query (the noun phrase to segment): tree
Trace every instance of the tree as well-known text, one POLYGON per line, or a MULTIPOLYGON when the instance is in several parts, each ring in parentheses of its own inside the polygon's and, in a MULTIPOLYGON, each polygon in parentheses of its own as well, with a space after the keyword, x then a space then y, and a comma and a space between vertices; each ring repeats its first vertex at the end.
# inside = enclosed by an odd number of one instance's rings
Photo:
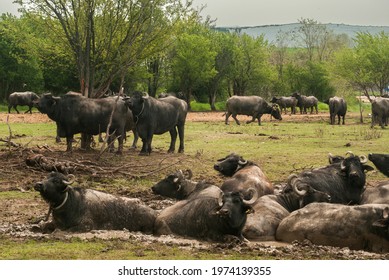
POLYGON ((81 90, 84 95, 98 97, 104 94, 109 88, 111 83, 118 78, 122 80, 129 68, 154 55, 165 48, 169 42, 169 38, 173 30, 172 26, 187 12, 192 2, 188 2, 184 6, 180 0, 157 0, 153 1, 143 0, 32 0, 23 1, 17 1, 23 5, 26 14, 35 14, 44 18, 48 29, 48 35, 56 36, 63 44, 67 45, 77 63, 78 75, 81 90))

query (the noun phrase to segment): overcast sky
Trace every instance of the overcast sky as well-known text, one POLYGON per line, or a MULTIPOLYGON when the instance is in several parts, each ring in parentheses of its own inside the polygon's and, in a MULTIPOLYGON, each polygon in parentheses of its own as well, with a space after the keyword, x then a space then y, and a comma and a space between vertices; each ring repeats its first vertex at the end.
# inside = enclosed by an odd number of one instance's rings
MULTIPOLYGON (((193 7, 199 7, 204 4, 207 5, 202 14, 203 16, 210 15, 212 19, 216 19, 216 26, 250 26, 274 24, 294 23, 303 18, 313 19, 321 23, 338 23, 362 25, 368 25, 389 26, 389 0, 193 0, 193 7)), ((12 3, 14 0, 0 0, 0 14, 6 12, 16 13, 18 5, 12 3)))

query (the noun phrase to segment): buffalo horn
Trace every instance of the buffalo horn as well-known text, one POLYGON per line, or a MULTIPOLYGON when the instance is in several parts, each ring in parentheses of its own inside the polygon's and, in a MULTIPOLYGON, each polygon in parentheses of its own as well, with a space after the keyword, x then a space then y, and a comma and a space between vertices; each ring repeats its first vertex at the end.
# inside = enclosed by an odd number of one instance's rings
POLYGON ((190 180, 192 178, 193 174, 191 170, 189 169, 187 169, 185 173, 186 177, 185 175, 185 179, 190 180))
POLYGON ((149 98, 149 94, 147 92, 143 93, 146 95, 142 96, 143 99, 148 99, 149 98))
POLYGON ((251 199, 247 200, 243 199, 243 203, 246 205, 251 205, 257 201, 258 197, 259 197, 258 192, 256 188, 250 188, 246 191, 249 193, 252 193, 252 195, 251 199))
POLYGON ((247 164, 247 160, 240 159, 238 162, 239 165, 246 165, 247 164))
POLYGON ((346 157, 347 155, 351 156, 354 156, 354 153, 351 151, 347 151, 346 153, 346 157))
POLYGON ((334 155, 333 157, 332 153, 329 153, 328 155, 329 163, 332 164, 333 159, 334 155))
POLYGON ((221 208, 223 205, 223 192, 220 192, 218 199, 218 204, 221 208))
POLYGON ((359 155, 360 162, 363 164, 367 163, 368 159, 365 155, 361 155, 360 157, 359 155))
POLYGON ((74 183, 75 179, 75 176, 73 174, 70 174, 66 177, 69 179, 61 181, 66 185, 72 185, 70 184, 74 183))
POLYGON ((300 180, 295 180, 293 185, 292 186, 293 190, 297 195, 302 196, 306 195, 309 186, 308 185, 303 183, 298 186, 297 185, 300 180))

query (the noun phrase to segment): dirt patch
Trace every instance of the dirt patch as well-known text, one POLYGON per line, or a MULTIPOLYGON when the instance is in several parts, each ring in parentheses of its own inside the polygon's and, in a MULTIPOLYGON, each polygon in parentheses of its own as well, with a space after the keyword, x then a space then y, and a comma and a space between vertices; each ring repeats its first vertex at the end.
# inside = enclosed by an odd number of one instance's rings
MULTIPOLYGON (((201 160, 195 156, 168 154, 163 151, 154 151, 152 157, 144 157, 139 163, 137 151, 129 151, 119 159, 113 154, 96 161, 96 152, 78 151, 73 154, 67 154, 60 150, 45 146, 32 148, 22 147, 3 147, 0 151, 0 192, 9 195, 0 205, 0 234, 20 239, 44 239, 67 240, 74 237, 84 240, 103 239, 137 240, 145 245, 155 242, 178 245, 187 250, 202 249, 217 252, 227 250, 239 251, 243 256, 251 252, 274 259, 320 259, 324 256, 334 259, 389 259, 389 254, 378 254, 360 251, 353 251, 346 248, 338 248, 314 245, 308 242, 288 244, 275 242, 253 242, 237 244, 225 244, 202 241, 173 236, 155 236, 125 231, 94 231, 86 233, 70 233, 57 231, 52 234, 44 234, 31 231, 32 226, 45 219, 48 209, 47 205, 32 188, 34 183, 46 177, 47 172, 57 169, 65 173, 74 173, 78 179, 76 184, 87 187, 90 182, 98 183, 102 190, 108 189, 110 180, 124 180, 122 185, 118 184, 115 189, 109 189, 110 193, 125 196, 137 197, 156 210, 160 210, 174 203, 174 201, 155 195, 149 190, 140 189, 138 185, 138 180, 146 180, 156 181, 169 170, 174 169, 176 165, 181 164, 189 166, 201 164, 201 160), (127 187, 130 181, 131 188, 127 187)), ((46 115, 34 113, 32 114, 0 114, 0 122, 5 123, 34 123, 51 122, 46 115)), ((187 122, 224 121, 223 112, 208 112, 194 113, 190 112, 188 116, 187 122)), ((283 115, 284 121, 327 121, 327 113, 317 115, 283 115)), ((243 122, 251 118, 243 116, 238 117, 243 122)), ((214 177, 215 181, 221 179, 214 177)))

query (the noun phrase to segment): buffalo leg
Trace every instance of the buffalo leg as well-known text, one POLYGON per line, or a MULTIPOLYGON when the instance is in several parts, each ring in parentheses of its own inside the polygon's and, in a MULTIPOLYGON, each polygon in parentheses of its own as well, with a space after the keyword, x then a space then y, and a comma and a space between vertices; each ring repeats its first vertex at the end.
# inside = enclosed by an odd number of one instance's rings
POLYGON ((68 152, 72 152, 72 145, 73 135, 71 136, 67 136, 66 139, 67 143, 67 147, 66 151, 68 152))
POLYGON ((237 114, 232 114, 232 117, 235 121, 237 125, 240 125, 240 123, 238 119, 237 118, 237 114))
POLYGON ((133 129, 134 138, 131 148, 134 149, 136 148, 137 142, 139 138, 139 135, 136 129, 133 129))
POLYGON ((9 105, 8 108, 8 112, 9 114, 12 106, 13 105, 9 105))
POLYGON ((175 126, 174 128, 169 131, 171 137, 171 141, 170 146, 168 152, 169 153, 173 153, 175 149, 175 145, 177 137, 177 131, 175 126))
POLYGON ((226 114, 225 120, 225 124, 228 125, 228 118, 229 118, 231 114, 232 113, 228 112, 226 114))
POLYGON ((13 107, 19 115, 20 112, 17 110, 17 105, 14 105, 13 107))
POLYGON ((31 112, 29 113, 32 114, 32 106, 29 106, 29 108, 26 112, 25 110, 25 115, 27 112, 31 112))
POLYGON ((181 153, 185 152, 184 151, 184 124, 177 126, 178 130, 178 131, 180 143, 178 152, 181 153))

